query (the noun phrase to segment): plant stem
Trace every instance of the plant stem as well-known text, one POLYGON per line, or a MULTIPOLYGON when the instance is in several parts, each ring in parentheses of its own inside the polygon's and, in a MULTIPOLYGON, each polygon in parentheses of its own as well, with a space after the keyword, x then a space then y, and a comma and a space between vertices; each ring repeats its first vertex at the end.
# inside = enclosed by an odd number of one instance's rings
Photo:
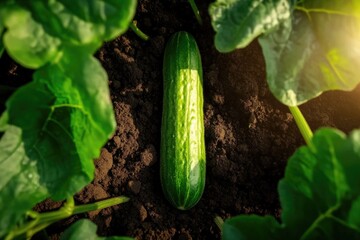
POLYGON ((224 221, 220 216, 216 216, 214 219, 215 224, 217 225, 221 232, 222 228, 223 224, 224 224, 224 221))
POLYGON ((199 24, 202 25, 202 19, 200 15, 199 11, 195 2, 195 0, 188 0, 189 4, 190 4, 192 9, 199 24))
POLYGON ((311 145, 311 141, 313 134, 308 124, 300 110, 299 107, 295 106, 289 106, 290 111, 294 117, 296 123, 307 145, 309 146, 311 145))
POLYGON ((127 197, 122 196, 120 197, 116 197, 100 201, 94 203, 77 206, 75 206, 73 214, 78 214, 82 213, 87 212, 98 210, 112 206, 127 202, 129 201, 129 198, 127 197))
POLYGON ((334 205, 334 206, 329 208, 325 213, 319 215, 321 216, 317 217, 301 236, 300 240, 308 239, 311 234, 315 229, 319 227, 321 222, 325 219, 327 218, 331 218, 334 211, 335 212, 340 206, 339 202, 338 204, 334 205))
POLYGON ((42 225, 42 224, 56 221, 69 217, 74 214, 74 212, 73 214, 75 208, 74 199, 71 197, 70 199, 69 197, 63 207, 56 211, 41 213, 38 215, 39 221, 38 225, 42 225))
POLYGON ((133 32, 142 39, 146 41, 149 39, 149 36, 148 36, 137 27, 134 21, 131 24, 130 22, 130 27, 133 32))
POLYGON ((17 236, 21 235, 26 234, 26 237, 29 239, 35 234, 49 225, 54 222, 65 218, 71 216, 74 208, 74 200, 72 197, 67 199, 67 201, 62 208, 59 209, 59 210, 46 213, 38 213, 31 211, 28 212, 28 216, 33 218, 33 220, 24 224, 13 230, 7 235, 6 240, 11 239, 12 239, 17 236), (39 226, 43 226, 46 225, 45 227, 41 227, 39 226))
POLYGON ((5 239, 8 240, 14 239, 17 235, 18 236, 25 234, 28 239, 32 237, 33 235, 47 227, 53 223, 71 216, 73 215, 101 209, 116 205, 127 202, 129 198, 122 196, 99 201, 94 203, 75 206, 73 197, 67 199, 66 203, 59 210, 50 212, 42 213, 37 213, 30 211, 28 215, 35 218, 29 222, 25 223, 25 224, 14 229, 7 235, 5 239))

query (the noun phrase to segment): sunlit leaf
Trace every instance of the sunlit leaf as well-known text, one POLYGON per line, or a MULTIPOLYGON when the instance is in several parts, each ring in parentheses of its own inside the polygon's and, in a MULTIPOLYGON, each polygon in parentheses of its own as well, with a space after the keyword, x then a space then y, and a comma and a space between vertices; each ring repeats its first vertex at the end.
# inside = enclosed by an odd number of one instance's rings
POLYGON ((252 40, 261 34, 269 32, 283 21, 290 18, 291 14, 291 6, 288 0, 217 0, 215 3, 211 4, 209 10, 213 27, 216 32, 215 43, 216 48, 221 52, 228 52, 238 48, 246 47, 252 40))
POLYGON ((360 81, 360 31, 360 1, 356 0, 343 1, 339 0, 320 0, 316 1, 310 0, 295 1, 283 0, 218 0, 211 5, 209 10, 212 20, 213 27, 216 32, 215 39, 215 47, 222 52, 226 52, 245 47, 252 41, 258 37, 264 54, 266 65, 267 79, 270 89, 276 98, 286 105, 293 106, 299 105, 329 90, 352 90, 360 81))
POLYGON ((298 6, 292 17, 292 21, 281 24, 278 30, 262 37, 259 40, 262 47, 266 63, 267 79, 270 88, 274 95, 284 104, 292 106, 301 104, 317 96, 325 91, 338 89, 341 90, 352 90, 360 81, 360 73, 356 70, 360 68, 360 9, 358 1, 347 1, 347 4, 339 4, 339 1, 306 1, 302 7, 298 6))

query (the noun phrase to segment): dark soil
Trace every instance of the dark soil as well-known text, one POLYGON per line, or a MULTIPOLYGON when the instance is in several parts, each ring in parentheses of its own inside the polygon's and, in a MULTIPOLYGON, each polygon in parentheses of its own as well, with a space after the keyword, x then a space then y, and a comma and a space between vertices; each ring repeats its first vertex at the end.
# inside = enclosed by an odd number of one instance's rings
MULTIPOLYGON (((127 203, 100 211, 74 217, 50 227, 49 232, 51 239, 58 239, 59 234, 74 221, 87 216, 99 226, 99 235, 126 235, 141 239, 220 239, 220 232, 213 220, 215 215, 226 218, 240 214, 268 214, 279 217, 281 211, 277 191, 277 183, 283 176, 287 160, 300 145, 305 144, 288 109, 277 101, 268 90, 265 78, 265 64, 258 42, 253 42, 249 47, 227 54, 219 54, 214 47, 213 40, 214 35, 207 12, 210 1, 198 1, 204 22, 203 26, 198 25, 186 0, 179 1, 141 0, 138 5, 136 19, 140 28, 152 38, 148 41, 143 41, 130 31, 113 41, 104 44, 97 55, 109 75, 109 85, 116 114, 117 126, 116 132, 102 150, 100 158, 95 161, 97 169, 94 181, 75 197, 78 203, 86 203, 114 196, 125 195, 132 199, 127 203), (167 202, 162 193, 159 177, 159 158, 162 103, 162 58, 166 42, 170 35, 179 30, 186 30, 193 34, 197 40, 202 55, 204 79, 207 173, 205 193, 197 206, 188 211, 181 211, 174 208, 167 202)), ((303 105, 301 108, 313 131, 322 126, 332 126, 347 132, 360 126, 360 86, 352 92, 330 92, 303 105)), ((49 201, 38 206, 38 210, 47 210, 60 206, 49 201)))

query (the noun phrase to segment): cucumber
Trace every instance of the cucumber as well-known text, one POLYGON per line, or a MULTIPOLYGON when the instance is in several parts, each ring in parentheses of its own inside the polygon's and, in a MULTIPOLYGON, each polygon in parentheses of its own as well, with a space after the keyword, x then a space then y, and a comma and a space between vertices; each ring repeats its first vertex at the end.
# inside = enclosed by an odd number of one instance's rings
POLYGON ((160 166, 160 176, 162 188, 165 196, 172 205, 179 209, 184 210, 191 208, 199 201, 204 191, 205 183, 206 165, 203 108, 203 77, 201 59, 199 50, 195 40, 191 34, 182 31, 176 33, 170 37, 165 49, 163 64, 163 107, 161 133, 160 166))

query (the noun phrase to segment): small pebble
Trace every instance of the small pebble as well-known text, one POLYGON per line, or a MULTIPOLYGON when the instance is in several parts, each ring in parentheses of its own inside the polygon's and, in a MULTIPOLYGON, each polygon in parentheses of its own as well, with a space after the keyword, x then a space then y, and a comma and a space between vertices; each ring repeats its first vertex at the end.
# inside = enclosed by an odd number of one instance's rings
POLYGON ((139 181, 134 181, 132 180, 128 182, 128 186, 131 191, 135 194, 138 194, 140 192, 141 186, 141 182, 139 181))
POLYGON ((142 223, 145 219, 146 219, 148 215, 147 211, 143 205, 140 205, 139 210, 139 216, 142 223))
POLYGON ((141 163, 142 161, 145 166, 152 166, 156 161, 157 160, 156 155, 156 151, 154 146, 153 145, 149 145, 141 154, 141 163))

